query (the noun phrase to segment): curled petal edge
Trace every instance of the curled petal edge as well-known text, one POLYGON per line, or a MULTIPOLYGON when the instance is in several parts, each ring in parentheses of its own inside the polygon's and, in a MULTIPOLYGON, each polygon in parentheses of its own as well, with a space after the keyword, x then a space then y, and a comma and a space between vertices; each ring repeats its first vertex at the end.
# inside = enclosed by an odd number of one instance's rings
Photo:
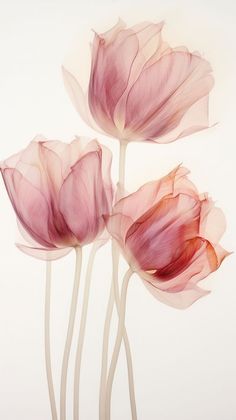
POLYGON ((46 261, 52 261, 57 260, 65 256, 71 252, 73 248, 49 249, 43 248, 39 248, 27 246, 22 244, 16 243, 17 248, 24 253, 34 258, 46 261))
POLYGON ((208 295, 210 291, 202 289, 195 284, 191 289, 184 289, 183 291, 176 293, 172 293, 161 290, 156 288, 149 282, 143 281, 144 284, 151 294, 161 302, 170 306, 176 309, 186 309, 191 306, 191 305, 202 297, 208 295))

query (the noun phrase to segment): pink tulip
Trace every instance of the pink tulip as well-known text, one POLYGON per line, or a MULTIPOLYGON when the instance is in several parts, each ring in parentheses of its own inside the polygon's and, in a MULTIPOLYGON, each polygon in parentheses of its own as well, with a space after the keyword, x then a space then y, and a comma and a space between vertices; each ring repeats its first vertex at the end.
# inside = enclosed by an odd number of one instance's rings
POLYGON ((140 275, 149 291, 160 300, 174 307, 184 308, 190 305, 199 298, 209 292, 198 287, 197 283, 219 267, 222 261, 228 254, 219 244, 219 240, 225 229, 225 220, 221 210, 215 207, 213 201, 205 194, 200 196, 195 187, 186 176, 188 172, 184 167, 179 167, 158 181, 147 183, 134 193, 117 202, 110 217, 106 217, 108 231, 118 242, 125 257, 132 269, 140 275))
POLYGON ((120 20, 117 25, 107 32, 95 35, 92 47, 92 60, 89 85, 85 94, 76 77, 63 68, 65 84, 74 105, 83 118, 94 128, 120 140, 131 141, 151 140, 160 143, 167 143, 200 130, 208 127, 208 95, 213 85, 213 79, 210 64, 196 52, 191 53, 184 47, 171 48, 167 43, 162 40, 161 31, 164 23, 155 24, 144 22, 129 28, 120 20))
POLYGON ((37 141, 32 141, 25 150, 9 158, 1 164, 1 171, 6 188, 17 217, 22 234, 30 246, 18 245, 25 252, 41 259, 56 259, 66 254, 74 247, 84 245, 93 241, 100 236, 104 229, 104 222, 103 215, 110 211, 112 200, 112 188, 110 176, 111 154, 108 149, 102 146, 96 140, 91 141, 85 146, 81 139, 76 139, 69 144, 58 141, 46 141, 42 138, 37 141))

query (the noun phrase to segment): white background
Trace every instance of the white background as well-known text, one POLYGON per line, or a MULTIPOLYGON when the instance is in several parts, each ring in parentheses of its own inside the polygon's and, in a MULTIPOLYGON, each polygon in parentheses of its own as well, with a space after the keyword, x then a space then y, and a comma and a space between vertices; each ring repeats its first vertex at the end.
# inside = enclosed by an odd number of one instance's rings
MULTIPOLYGON (((191 177, 201 191, 208 191, 225 213, 228 224, 222 243, 227 250, 235 250, 236 217, 235 182, 235 120, 236 68, 235 45, 236 30, 235 21, 236 3, 232 0, 164 1, 124 1, 20 0, 1 0, 0 23, 0 159, 5 158, 26 146, 36 134, 43 133, 46 137, 70 141, 75 134, 95 137, 95 133, 83 123, 73 108, 64 89, 60 67, 62 63, 75 66, 77 71, 84 72, 93 28, 100 33, 112 26, 119 16, 131 24, 146 19, 158 21, 164 19, 166 23, 163 34, 172 46, 186 45, 192 50, 199 50, 212 63, 216 82, 210 101, 211 123, 219 122, 215 127, 168 145, 133 144, 128 147, 127 164, 127 187, 131 192, 147 181, 160 177, 181 162, 191 169, 191 177), (72 54, 76 54, 77 62, 72 63, 72 54)), ((232 420, 236 418, 236 299, 235 254, 225 260, 220 269, 209 278, 204 286, 211 289, 212 293, 184 311, 175 310, 156 301, 147 291, 137 276, 132 278, 129 290, 127 312, 127 327, 132 348, 138 413, 138 420, 232 420)), ((44 364, 43 341, 43 313, 45 278, 45 264, 21 253, 15 247, 17 232, 14 214, 1 180, 0 190, 0 420, 50 420, 50 413, 44 364)), ((98 420, 98 391, 102 333, 111 270, 110 261, 110 245, 99 251, 95 265, 82 373, 81 420, 98 420)), ((52 346, 57 397, 59 388, 60 368, 72 286, 74 257, 73 253, 53 265, 52 346)), ((113 420, 130 419, 124 354, 122 352, 113 392, 113 420)), ((98 135, 99 139, 114 151, 113 175, 116 182, 118 145, 115 140, 98 135)), ((74 353, 72 352, 69 380, 71 389, 74 353)), ((67 420, 73 419, 70 408, 67 420)))

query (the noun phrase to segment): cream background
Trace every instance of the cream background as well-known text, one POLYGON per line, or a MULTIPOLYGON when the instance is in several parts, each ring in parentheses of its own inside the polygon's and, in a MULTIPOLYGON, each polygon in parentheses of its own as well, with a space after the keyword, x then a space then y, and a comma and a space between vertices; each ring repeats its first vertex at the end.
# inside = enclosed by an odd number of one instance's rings
MULTIPOLYGON (((212 123, 219 122, 214 128, 168 145, 133 144, 129 146, 127 158, 127 187, 131 192, 148 180, 160 177, 180 162, 191 169, 191 177, 201 191, 208 191, 227 215, 228 229, 221 243, 229 250, 235 250, 236 217, 235 184, 235 96, 236 92, 235 73, 236 68, 235 45, 236 28, 235 23, 236 6, 234 0, 163 1, 124 1, 24 0, 1 0, 0 23, 0 47, 1 55, 0 78, 0 160, 25 147, 38 132, 48 137, 70 141, 75 134, 95 137, 95 133, 83 123, 72 107, 63 86, 60 67, 63 62, 78 70, 85 67, 84 57, 89 55, 88 42, 92 35, 90 28, 103 31, 113 25, 119 16, 131 24, 143 19, 165 20, 164 36, 173 45, 185 44, 192 50, 198 50, 212 63, 216 81, 215 87, 211 95, 210 114, 212 123), (73 53, 78 54, 77 68, 72 60, 73 53)), ((137 277, 133 277, 129 289, 127 313, 127 327, 132 348, 138 413, 138 420, 234 420, 236 415, 236 322, 235 255, 231 255, 205 283, 213 292, 184 312, 162 305, 150 295, 137 277)), ((45 264, 19 252, 14 245, 17 235, 15 217, 1 180, 0 195, 0 420, 50 420, 50 414, 44 365, 43 340, 43 311, 45 279, 45 264)), ((110 278, 110 249, 108 245, 98 253, 95 266, 82 373, 81 420, 97 420, 99 370, 103 322, 110 278)), ((73 253, 53 265, 52 346, 56 388, 58 394, 60 366, 66 329, 72 283, 74 257, 73 253)), ((122 352, 114 385, 112 420, 130 419, 124 352, 122 352)), ((114 151, 113 176, 116 181, 118 144, 113 140, 98 134, 99 139, 114 151)), ((72 352, 69 380, 71 390, 73 362, 72 352)), ((70 408, 67 420, 73 419, 70 408)), ((84 252, 86 261, 88 250, 84 252)))

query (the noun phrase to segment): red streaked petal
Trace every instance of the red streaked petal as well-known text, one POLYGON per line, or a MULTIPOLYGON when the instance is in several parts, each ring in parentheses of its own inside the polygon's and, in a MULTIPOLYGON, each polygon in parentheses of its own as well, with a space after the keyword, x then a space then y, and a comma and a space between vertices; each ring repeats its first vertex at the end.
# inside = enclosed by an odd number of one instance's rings
POLYGON ((164 198, 136 221, 130 228, 126 236, 126 246, 131 252, 139 267, 144 271, 155 270, 165 279, 165 276, 175 276, 175 273, 185 268, 187 262, 186 258, 191 259, 190 245, 197 235, 199 231, 200 211, 200 202, 188 195, 180 194, 178 196, 169 198, 164 198))

